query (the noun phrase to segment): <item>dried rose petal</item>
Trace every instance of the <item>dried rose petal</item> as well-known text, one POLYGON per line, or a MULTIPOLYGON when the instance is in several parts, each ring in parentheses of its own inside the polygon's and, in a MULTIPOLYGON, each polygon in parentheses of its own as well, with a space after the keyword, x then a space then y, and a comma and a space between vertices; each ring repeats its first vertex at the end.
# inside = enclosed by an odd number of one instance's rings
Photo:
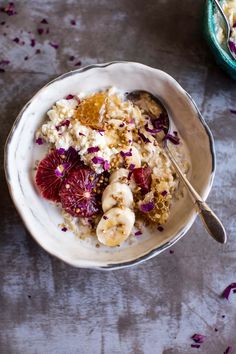
POLYGON ((169 252, 170 254, 174 254, 174 250, 170 250, 169 252))
POLYGON ((191 344, 191 347, 194 348, 200 348, 200 344, 191 344))
POLYGON ((105 171, 109 170, 110 167, 110 163, 106 160, 105 159, 103 167, 105 171))
POLYGON ((161 131, 163 130, 161 128, 157 129, 152 129, 148 127, 148 122, 144 127, 146 131, 152 134, 156 134, 160 132, 161 131))
POLYGON ((154 202, 153 201, 149 201, 151 202, 144 203, 140 205, 140 210, 145 213, 147 213, 153 210, 155 206, 154 202))
POLYGON ((20 43, 18 42, 20 41, 18 37, 16 37, 12 40, 16 43, 20 43))
POLYGON ((17 14, 16 9, 15 11, 15 6, 13 2, 9 2, 5 7, 1 7, 0 10, 1 12, 5 13, 9 16, 12 16, 17 14))
POLYGON ((31 39, 30 45, 32 46, 30 47, 34 47, 35 45, 35 39, 31 39))
POLYGON ((28 56, 24 57, 24 60, 27 61, 28 60, 28 56))
POLYGON ((222 297, 227 299, 228 301, 230 294, 231 290, 236 289, 236 283, 231 283, 230 285, 226 287, 222 294, 222 297))
POLYGON ((139 236, 143 234, 142 233, 139 229, 139 231, 135 232, 135 236, 139 236))
POLYGON ((232 109, 230 109, 230 111, 232 114, 236 114, 236 110, 232 109))
POLYGON ((66 232, 67 230, 66 226, 65 228, 64 226, 61 230, 61 231, 66 232))
POLYGON ((157 230, 161 232, 165 230, 164 229, 162 226, 158 226, 157 229, 157 230))
POLYGON ((228 354, 232 353, 233 349, 231 346, 228 346, 224 353, 224 354, 228 354))
POLYGON ((81 61, 79 61, 75 63, 74 66, 81 66, 81 61))
POLYGON ((203 335, 199 334, 195 334, 190 338, 193 339, 195 343, 203 343, 206 337, 203 335))
POLYGON ((95 147, 90 147, 87 149, 87 153, 90 154, 91 153, 95 153, 99 151, 101 149, 97 146, 95 147))
POLYGON ((58 44, 53 42, 49 42, 49 45, 55 49, 58 49, 59 47, 59 45, 58 44))
POLYGON ((63 177, 65 173, 69 168, 70 167, 70 163, 66 162, 64 163, 63 163, 57 166, 54 172, 56 173, 54 174, 58 177, 63 177))
POLYGON ((69 59, 69 61, 72 61, 76 58, 74 56, 70 56, 69 59))
POLYGON ((43 140, 40 136, 39 138, 37 138, 35 142, 39 145, 42 145, 43 144, 43 140))
POLYGON ((5 25, 5 23, 7 22, 3 21, 2 20, 1 25, 5 25))
POLYGON ((103 215, 103 219, 106 220, 109 218, 105 215, 103 215))
POLYGON ((142 142, 149 143, 150 143, 150 141, 144 134, 139 131, 141 130, 138 130, 138 133, 139 137, 144 141, 142 142))
POLYGON ((128 151, 130 152, 126 152, 120 151, 120 155, 124 158, 127 157, 131 157, 132 155, 132 148, 128 151))
POLYGON ((65 154, 65 149, 64 148, 60 148, 56 150, 58 151, 57 152, 61 155, 65 154))
POLYGON ((48 24, 48 21, 46 19, 42 19, 41 23, 44 24, 48 24))
POLYGON ((96 156, 92 158, 92 162, 95 164, 103 164, 104 163, 104 159, 100 157, 96 157, 96 156))
POLYGON ((42 35, 44 33, 44 29, 42 28, 38 28, 37 31, 39 35, 42 35))
POLYGON ((40 48, 39 50, 38 48, 35 52, 35 54, 40 54, 41 52, 40 48))
POLYGON ((161 192, 162 197, 163 196, 166 196, 167 195, 167 191, 165 191, 161 192))
POLYGON ((6 71, 2 68, 0 68, 0 72, 4 73, 6 71))
POLYGON ((74 95, 70 94, 68 94, 65 99, 68 100, 75 98, 74 97, 74 95))
POLYGON ((178 145, 180 143, 180 139, 177 134, 177 133, 176 131, 174 135, 168 133, 168 135, 167 133, 163 139, 163 141, 169 140, 169 141, 175 145, 178 145))
POLYGON ((4 66, 9 64, 11 62, 8 60, 1 60, 0 63, 1 66, 4 66))
POLYGON ((75 26, 76 25, 76 21, 72 19, 70 22, 71 25, 75 26))

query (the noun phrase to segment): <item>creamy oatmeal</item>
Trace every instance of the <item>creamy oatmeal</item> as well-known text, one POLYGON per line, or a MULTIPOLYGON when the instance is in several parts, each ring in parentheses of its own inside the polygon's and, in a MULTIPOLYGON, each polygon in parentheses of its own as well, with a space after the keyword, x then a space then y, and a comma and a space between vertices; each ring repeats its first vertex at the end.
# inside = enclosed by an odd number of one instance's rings
POLYGON ((164 114, 161 109, 151 118, 141 109, 127 98, 125 93, 115 88, 106 90, 87 95, 69 95, 65 98, 57 101, 47 114, 47 120, 36 133, 36 143, 41 144, 48 144, 48 155, 38 164, 35 180, 42 197, 57 203, 65 220, 61 231, 71 230, 82 238, 88 235, 95 235, 100 243, 109 246, 118 246, 132 235, 141 236, 144 225, 151 225, 156 227, 161 231, 169 216, 172 199, 178 186, 178 180, 169 160, 166 156, 161 143, 157 138, 161 130, 165 138, 169 138, 172 150, 186 172, 187 164, 184 159, 181 139, 175 130, 170 136, 165 136, 165 128, 163 124, 164 114))

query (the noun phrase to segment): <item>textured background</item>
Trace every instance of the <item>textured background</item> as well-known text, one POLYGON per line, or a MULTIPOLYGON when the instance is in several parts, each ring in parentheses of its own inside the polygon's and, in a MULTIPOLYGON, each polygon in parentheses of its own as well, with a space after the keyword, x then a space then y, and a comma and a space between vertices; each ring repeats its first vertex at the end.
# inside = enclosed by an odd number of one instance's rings
MULTIPOLYGON (((189 354, 193 353, 214 354, 223 354, 228 345, 232 345, 236 354, 236 295, 232 294, 229 302, 220 297, 222 290, 230 283, 236 280, 236 247, 235 232, 236 190, 235 183, 236 161, 235 154, 236 116, 229 112, 230 107, 236 109, 236 84, 217 67, 202 38, 201 31, 201 19, 204 2, 200 0, 112 0, 47 0, 15 1, 18 15, 10 17, 0 12, 0 22, 5 21, 5 25, 0 25, 0 60, 9 59, 10 63, 5 66, 5 72, 0 72, 0 138, 3 145, 13 122, 20 109, 37 90, 55 76, 74 68, 74 64, 81 60, 82 65, 121 59, 138 61, 164 70, 175 77, 194 98, 213 132, 216 144, 217 172, 209 202, 225 223, 229 238, 228 244, 222 247, 209 238, 198 220, 185 238, 173 247, 174 255, 167 252, 150 261, 133 268, 109 272, 75 269, 46 254, 32 239, 24 227, 9 197, 3 170, 3 150, 1 156, 0 212, 1 216, 0 257, 0 354, 11 354, 69 354, 79 353, 106 354, 130 353, 139 354, 189 354), (191 337, 196 331, 208 336, 200 349, 191 348, 191 337), (38 28, 49 26, 39 24, 44 17, 49 21, 50 34, 40 35, 36 34, 38 28), (60 45, 57 50, 49 45, 49 40, 60 45), (36 38, 36 46, 30 46, 30 38, 36 38), (12 41, 17 36, 24 45, 12 41), (71 25, 70 20, 76 20, 76 26, 71 25), (35 54, 36 49, 40 49, 41 53, 35 54), (68 59, 73 55, 74 61, 68 59)), ((0 1, 1 6, 6 2, 0 1)))

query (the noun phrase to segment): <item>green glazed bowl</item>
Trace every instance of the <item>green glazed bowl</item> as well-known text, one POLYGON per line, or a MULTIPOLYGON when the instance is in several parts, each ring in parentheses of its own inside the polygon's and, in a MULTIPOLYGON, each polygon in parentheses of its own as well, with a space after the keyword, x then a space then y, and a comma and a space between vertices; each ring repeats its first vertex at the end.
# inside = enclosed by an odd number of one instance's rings
POLYGON ((206 0, 205 6, 204 21, 204 35, 216 60, 217 64, 225 71, 226 71, 229 76, 235 80, 236 80, 236 60, 232 59, 231 55, 223 48, 221 46, 218 42, 216 37, 216 33, 214 19, 214 14, 216 10, 216 7, 213 0, 206 0))

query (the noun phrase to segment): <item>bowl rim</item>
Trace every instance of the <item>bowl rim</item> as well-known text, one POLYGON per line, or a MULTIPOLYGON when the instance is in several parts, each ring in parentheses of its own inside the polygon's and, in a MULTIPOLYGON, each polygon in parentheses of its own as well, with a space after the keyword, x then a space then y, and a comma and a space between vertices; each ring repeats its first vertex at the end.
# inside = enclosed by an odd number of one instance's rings
POLYGON ((209 35, 211 39, 212 43, 212 44, 218 52, 218 53, 221 58, 225 63, 227 65, 233 70, 236 72, 236 62, 227 51, 224 50, 224 49, 217 40, 215 27, 214 20, 215 22, 214 18, 216 7, 215 3, 214 5, 212 1, 213 0, 208 0, 207 13, 207 20, 209 31, 209 35))
POLYGON ((33 100, 43 89, 57 81, 61 80, 72 75, 81 73, 94 68, 103 68, 117 64, 126 64, 124 65, 134 64, 142 66, 144 69, 147 68, 163 73, 173 81, 181 92, 185 95, 188 101, 192 104, 196 111, 196 116, 204 128, 209 140, 209 151, 211 155, 212 168, 207 187, 206 187, 203 199, 205 200, 209 194, 214 180, 216 165, 216 156, 213 136, 210 129, 193 99, 182 87, 177 80, 163 70, 157 69, 141 63, 132 61, 113 61, 105 63, 88 65, 79 69, 73 70, 62 74, 50 81, 38 90, 23 107, 17 116, 7 137, 4 148, 4 166, 5 176, 10 194, 16 209, 19 214, 24 225, 37 244, 40 246, 51 255, 71 266, 79 268, 106 270, 112 270, 125 268, 142 263, 145 261, 154 257, 175 244, 178 241, 186 234, 193 224, 197 216, 197 212, 196 211, 189 221, 176 235, 172 240, 168 241, 162 245, 155 248, 143 255, 130 261, 111 264, 106 264, 105 266, 91 265, 77 265, 62 256, 57 254, 40 243, 40 241, 35 237, 33 232, 28 225, 27 221, 18 205, 17 201, 14 195, 10 180, 10 175, 8 165, 9 148, 15 131, 21 119, 23 114, 33 100))

